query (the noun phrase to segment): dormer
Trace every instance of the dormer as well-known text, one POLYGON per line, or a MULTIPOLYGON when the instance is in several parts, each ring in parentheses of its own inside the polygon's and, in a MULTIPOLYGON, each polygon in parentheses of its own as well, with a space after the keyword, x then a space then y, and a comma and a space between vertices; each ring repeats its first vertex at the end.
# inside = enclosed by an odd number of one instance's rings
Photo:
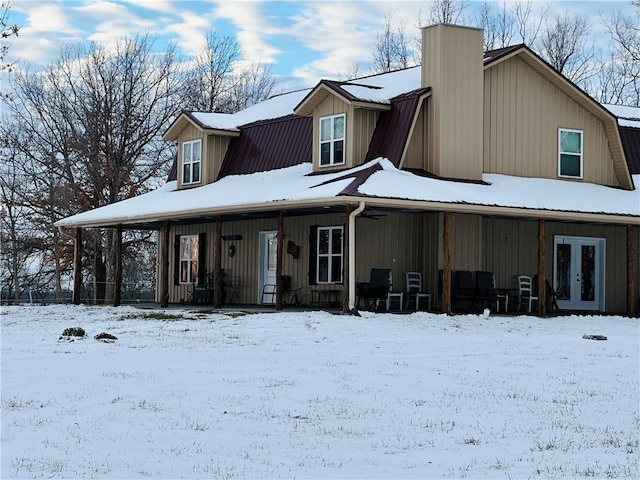
POLYGON ((338 82, 323 80, 300 102, 294 110, 295 115, 312 116, 313 122, 312 158, 314 172, 325 172, 350 168, 363 163, 380 113, 391 110, 390 102, 385 96, 383 87, 371 84, 363 83, 359 80, 351 82, 338 82))
POLYGON ((231 139, 240 136, 239 130, 231 129, 211 128, 210 116, 219 116, 219 114, 198 113, 185 111, 176 119, 163 136, 164 141, 176 141, 178 145, 177 166, 177 180, 179 189, 197 187, 211 183, 216 180, 231 139))

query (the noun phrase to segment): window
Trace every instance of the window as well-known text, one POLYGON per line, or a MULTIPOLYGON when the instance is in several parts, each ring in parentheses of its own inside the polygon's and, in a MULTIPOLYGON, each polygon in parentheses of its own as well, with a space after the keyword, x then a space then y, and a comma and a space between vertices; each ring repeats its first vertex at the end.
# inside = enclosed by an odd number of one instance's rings
POLYGON ((317 232, 317 283, 342 283, 343 238, 343 226, 336 226, 334 227, 318 227, 317 232))
POLYGON ((184 235, 180 236, 179 251, 179 279, 181 284, 189 284, 197 281, 198 277, 199 240, 199 235, 184 235))
POLYGON ((344 164, 345 163, 344 152, 345 128, 345 114, 338 115, 320 118, 320 158, 319 163, 321 167, 344 164))
POLYGON ((567 177, 582 178, 583 174, 583 132, 579 130, 561 129, 559 131, 558 149, 559 155, 558 175, 562 177, 567 177))
POLYGON ((182 183, 185 184, 199 183, 201 174, 201 140, 196 140, 192 141, 184 142, 182 148, 182 169, 183 167, 182 183))

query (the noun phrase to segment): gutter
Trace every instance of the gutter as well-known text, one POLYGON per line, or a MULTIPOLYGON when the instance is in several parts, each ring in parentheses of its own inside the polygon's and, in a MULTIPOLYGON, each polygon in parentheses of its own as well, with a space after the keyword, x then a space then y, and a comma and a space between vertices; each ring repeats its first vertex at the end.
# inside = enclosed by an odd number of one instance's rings
POLYGON ((364 201, 360 201, 359 206, 349 215, 348 224, 349 246, 348 244, 349 252, 349 286, 348 284, 349 292, 348 310, 354 315, 360 316, 356 307, 355 308, 356 285, 355 281, 356 273, 356 269, 355 256, 356 252, 355 243, 355 218, 364 210, 366 205, 364 201))

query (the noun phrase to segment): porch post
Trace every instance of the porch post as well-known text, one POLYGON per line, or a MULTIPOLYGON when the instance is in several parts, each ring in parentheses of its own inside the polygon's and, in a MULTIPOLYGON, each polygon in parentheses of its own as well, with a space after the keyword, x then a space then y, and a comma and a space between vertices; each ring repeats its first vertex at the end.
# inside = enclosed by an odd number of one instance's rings
POLYGON ((123 231, 122 224, 118 224, 116 230, 116 250, 115 255, 116 257, 115 274, 114 306, 117 307, 121 305, 122 274, 123 263, 122 260, 122 235, 123 231))
POLYGON ((170 221, 165 220, 161 231, 163 235, 162 248, 160 254, 160 276, 159 287, 161 288, 160 305, 163 308, 167 308, 169 301, 169 254, 170 232, 170 221))
POLYGON ((81 303, 82 277, 82 229, 77 227, 75 232, 74 253, 74 266, 73 301, 74 305, 79 305, 81 303))
MULTIPOLYGON (((349 244, 350 240, 348 224, 344 229, 343 246, 343 285, 347 287, 344 288, 343 307, 343 313, 348 313, 349 311, 350 276, 349 267, 349 244)), ((347 222, 350 217, 352 210, 352 206, 349 204, 346 205, 346 214, 347 222)))
POLYGON ((634 276, 633 240, 633 226, 629 224, 626 227, 626 234, 627 246, 626 250, 627 256, 627 314, 629 317, 633 317, 635 313, 634 311, 635 299, 634 276))
POLYGON ((216 228, 214 252, 214 308, 222 308, 223 287, 222 252, 222 233, 223 217, 220 215, 216 215, 216 228))
POLYGON ((546 245, 545 241, 546 237, 545 230, 545 220, 539 217, 538 222, 538 316, 546 316, 546 286, 545 267, 546 245))
POLYGON ((283 229, 284 217, 283 209, 278 212, 277 235, 277 240, 276 244, 277 248, 276 265, 276 299, 275 306, 276 310, 283 310, 283 286, 282 277, 283 257, 284 235, 283 229))
POLYGON ((443 281, 442 304, 442 311, 450 316, 452 312, 451 299, 451 272, 452 268, 451 253, 451 213, 445 211, 443 221, 443 281))

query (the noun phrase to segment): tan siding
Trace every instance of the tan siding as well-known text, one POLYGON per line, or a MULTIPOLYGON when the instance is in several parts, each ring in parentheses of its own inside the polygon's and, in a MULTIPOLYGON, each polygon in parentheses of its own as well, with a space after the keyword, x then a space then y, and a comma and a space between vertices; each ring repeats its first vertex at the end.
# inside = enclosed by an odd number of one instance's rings
POLYGON ((354 124, 351 130, 352 134, 348 136, 348 141, 353 143, 353 165, 356 166, 363 163, 367 153, 376 124, 379 113, 375 111, 363 109, 353 109, 354 124))
POLYGON ((482 88, 483 81, 482 58, 482 30, 444 25, 438 25, 423 29, 423 49, 422 86, 432 87, 431 110, 429 121, 429 144, 430 160, 435 166, 434 173, 442 176, 471 179, 482 179, 482 173, 483 121, 482 88))
POLYGON ((634 308, 640 309, 640 228, 636 226, 633 230, 632 243, 633 241, 633 251, 634 273, 635 301, 634 308))
MULTIPOLYGON (((481 265, 481 256, 483 241, 482 234, 482 222, 480 216, 460 214, 451 214, 451 233, 451 248, 452 270, 479 270, 481 265)), ((443 230, 443 214, 439 214, 438 224, 440 241, 438 251, 438 270, 443 268, 443 246, 442 242, 443 230)))
POLYGON ((203 172, 203 178, 205 178, 206 183, 213 183, 217 178, 230 142, 230 138, 210 135, 207 138, 206 163, 206 169, 202 169, 207 173, 205 177, 203 172))
POLYGON ((606 134, 602 122, 582 106, 573 100, 517 57, 513 57, 486 70, 484 81, 484 172, 533 177, 558 178, 558 128, 583 129, 584 147, 584 181, 614 186, 618 186, 606 134))
POLYGON ((422 169, 433 172, 433 165, 428 165, 427 144, 427 106, 428 98, 422 105, 420 113, 416 121, 412 136, 410 139, 403 165, 406 168, 422 169))

